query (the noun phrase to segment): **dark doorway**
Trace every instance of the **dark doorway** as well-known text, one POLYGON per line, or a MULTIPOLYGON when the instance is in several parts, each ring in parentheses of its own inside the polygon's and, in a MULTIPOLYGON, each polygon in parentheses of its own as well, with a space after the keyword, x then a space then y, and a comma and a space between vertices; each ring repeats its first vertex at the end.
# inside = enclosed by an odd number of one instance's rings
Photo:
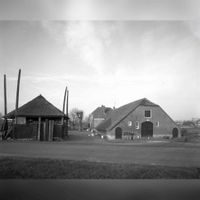
POLYGON ((178 129, 177 128, 173 128, 172 133, 173 138, 177 138, 178 136, 178 129))
POLYGON ((143 121, 141 128, 141 137, 152 137, 153 135, 153 123, 148 121, 144 122, 143 121))
POLYGON ((122 139, 122 129, 119 127, 118 126, 115 130, 115 138, 118 139, 122 139))

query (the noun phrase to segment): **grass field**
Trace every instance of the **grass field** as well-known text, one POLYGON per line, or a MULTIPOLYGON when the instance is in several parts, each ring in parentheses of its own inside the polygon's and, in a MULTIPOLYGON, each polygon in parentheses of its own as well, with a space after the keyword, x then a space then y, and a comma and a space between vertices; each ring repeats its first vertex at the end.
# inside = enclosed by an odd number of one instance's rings
POLYGON ((57 142, 20 141, 2 141, 0 144, 0 174, 1 178, 87 178, 109 178, 113 179, 122 178, 170 178, 199 178, 200 160, 200 143, 179 142, 168 140, 160 140, 122 141, 107 141, 94 137, 88 137, 87 133, 77 133, 75 132, 70 135, 69 140, 65 141, 57 142))
POLYGON ((101 162, 102 163, 83 161, 78 161, 55 159, 27 158, 12 157, 5 157, 0 159, 1 166, 0 167, 0 179, 10 178, 37 179, 57 178, 62 179, 68 178, 66 179, 124 179, 200 179, 200 168, 172 167, 158 166, 154 166, 134 164, 105 163, 101 162))

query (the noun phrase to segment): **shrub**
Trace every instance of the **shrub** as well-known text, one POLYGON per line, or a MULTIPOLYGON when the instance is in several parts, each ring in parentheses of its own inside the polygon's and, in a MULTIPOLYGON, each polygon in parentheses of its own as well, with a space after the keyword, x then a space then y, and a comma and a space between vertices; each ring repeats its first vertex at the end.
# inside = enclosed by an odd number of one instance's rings
POLYGON ((181 136, 183 136, 187 135, 188 132, 187 129, 183 128, 182 130, 181 128, 181 136))

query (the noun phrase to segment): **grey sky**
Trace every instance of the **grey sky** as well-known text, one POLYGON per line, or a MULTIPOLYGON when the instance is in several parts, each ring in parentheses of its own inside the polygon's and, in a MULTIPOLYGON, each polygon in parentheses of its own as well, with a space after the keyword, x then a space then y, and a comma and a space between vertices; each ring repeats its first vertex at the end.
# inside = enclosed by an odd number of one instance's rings
POLYGON ((39 20, 43 19, 48 20, 113 20, 179 20, 194 19, 200 17, 200 4, 199 0, 41 0, 0 0, 0 19, 19 20, 39 20))
MULTIPOLYGON (((200 110, 198 103, 200 97, 200 93, 198 89, 199 83, 199 75, 200 31, 197 27, 199 21, 0 21, 0 40, 1 44, 0 65, 2 74, 0 78, 1 83, 3 83, 3 73, 6 73, 8 77, 8 102, 9 110, 14 108, 16 85, 16 81, 18 69, 22 68, 22 78, 20 96, 20 105, 30 100, 40 93, 61 109, 65 85, 68 85, 70 92, 70 108, 76 107, 81 108, 88 114, 97 106, 104 104, 108 106, 120 106, 126 103, 145 97, 159 104, 175 119, 186 119, 199 116, 200 110)), ((1 94, 0 103, 1 112, 3 112, 3 97, 1 94)))
MULTIPOLYGON (((40 93, 61 109, 65 86, 69 86, 70 94, 70 108, 76 107, 81 108, 88 114, 99 105, 103 104, 117 107, 140 98, 146 97, 159 104, 175 119, 188 119, 200 116, 200 108, 198 104, 200 93, 198 87, 200 83, 199 78, 200 72, 199 68, 200 38, 200 8, 198 0, 110 0, 42 0, 27 1, 23 0, 0 0, 0 69, 1 73, 0 82, 3 83, 3 74, 7 73, 8 95, 8 111, 13 110, 15 102, 16 84, 18 69, 22 68, 22 73, 20 97, 20 106, 40 93)), ((3 112, 3 84, 1 84, 0 107, 0 112, 3 112)))

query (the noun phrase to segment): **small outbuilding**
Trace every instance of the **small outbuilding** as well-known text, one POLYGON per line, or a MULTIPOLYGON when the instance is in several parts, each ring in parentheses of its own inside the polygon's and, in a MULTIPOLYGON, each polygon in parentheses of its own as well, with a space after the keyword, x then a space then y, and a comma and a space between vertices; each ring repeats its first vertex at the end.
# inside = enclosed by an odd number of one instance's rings
POLYGON ((171 138, 180 136, 180 128, 164 110, 158 105, 152 102, 145 98, 138 100, 120 107, 110 112, 106 119, 99 124, 96 129, 103 134, 105 134, 108 139, 130 139, 144 137, 167 137, 171 138))
POLYGON ((5 118, 14 120, 7 133, 10 134, 11 138, 17 139, 20 138, 34 138, 41 141, 50 141, 57 138, 65 138, 68 134, 68 117, 61 111, 48 101, 41 95, 40 95, 35 98, 17 109, 17 111, 14 110, 6 115, 5 118))

